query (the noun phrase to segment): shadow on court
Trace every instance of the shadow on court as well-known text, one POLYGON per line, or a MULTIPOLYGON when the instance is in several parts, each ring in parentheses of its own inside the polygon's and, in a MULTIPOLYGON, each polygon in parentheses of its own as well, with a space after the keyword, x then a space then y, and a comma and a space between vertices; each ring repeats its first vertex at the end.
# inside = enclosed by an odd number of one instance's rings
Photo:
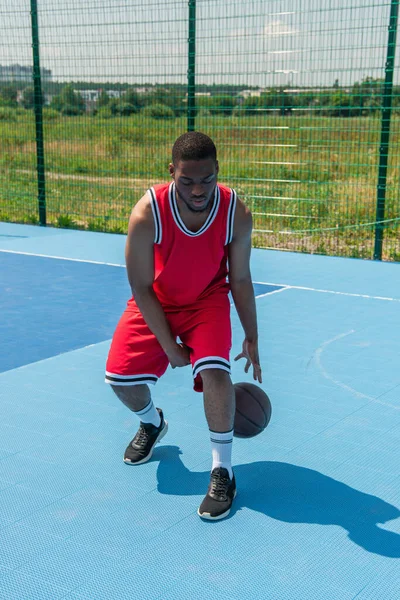
MULTIPOLYGON (((348 531, 351 540, 369 552, 388 557, 400 558, 400 535, 381 528, 377 525, 400 517, 400 510, 394 506, 373 495, 366 494, 317 471, 283 462, 257 461, 252 463, 234 466, 238 489, 238 493, 231 515, 244 507, 263 513, 271 518, 289 523, 305 523, 325 525, 338 525, 348 531)), ((157 472, 159 493, 174 495, 203 495, 209 482, 209 471, 193 472, 186 468, 180 458, 182 453, 178 446, 161 446, 156 451, 153 460, 160 460, 157 472)))

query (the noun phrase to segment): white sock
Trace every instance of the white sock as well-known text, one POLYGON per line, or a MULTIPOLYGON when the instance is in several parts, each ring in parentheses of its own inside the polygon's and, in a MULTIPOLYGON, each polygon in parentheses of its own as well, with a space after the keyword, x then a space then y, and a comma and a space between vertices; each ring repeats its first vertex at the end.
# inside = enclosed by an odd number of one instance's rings
POLYGON ((153 401, 151 400, 142 410, 138 411, 134 411, 135 413, 140 419, 144 423, 150 423, 159 428, 161 422, 161 418, 159 413, 154 405, 153 401))
POLYGON ((231 462, 233 435, 233 430, 222 433, 215 432, 210 430, 210 435, 212 451, 212 470, 218 467, 222 467, 228 470, 231 479, 233 475, 233 472, 231 462))

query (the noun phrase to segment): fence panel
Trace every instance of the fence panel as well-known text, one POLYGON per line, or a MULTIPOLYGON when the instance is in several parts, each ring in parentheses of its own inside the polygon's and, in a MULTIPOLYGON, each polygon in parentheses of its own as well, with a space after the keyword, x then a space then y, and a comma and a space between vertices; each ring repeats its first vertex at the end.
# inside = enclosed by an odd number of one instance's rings
POLYGON ((37 188, 35 126, 33 110, 32 49, 30 5, 26 0, 2 0, 0 7, 0 21, 5 35, 0 35, 0 220, 38 223, 37 202, 37 188))
MULTIPOLYGON (((197 88, 208 87, 198 99, 199 108, 197 126, 215 137, 221 150, 222 177, 234 185, 253 211, 255 218, 255 242, 258 246, 319 253, 371 258, 373 254, 381 125, 381 107, 387 46, 390 4, 376 1, 371 5, 360 0, 319 3, 302 0, 284 0, 273 2, 254 0, 244 3, 233 0, 222 3, 205 0, 199 3, 197 51, 197 88), (226 95, 216 96, 212 91, 213 82, 226 82, 226 95), (230 95, 232 85, 239 86, 235 103, 230 95)), ((400 250, 396 236, 400 204, 398 193, 399 167, 399 121, 396 113, 391 122, 390 155, 386 194, 386 212, 385 234, 384 257, 398 259, 400 250)), ((393 102, 393 113, 399 108, 398 79, 393 102)))
MULTIPOLYGON (((176 137, 188 129, 202 130, 216 140, 221 167, 220 180, 234 187, 254 213, 254 245, 263 247, 367 258, 374 257, 379 166, 384 153, 389 153, 384 180, 383 259, 400 260, 399 222, 400 114, 400 85, 396 57, 391 98, 389 142, 386 148, 381 144, 385 67, 388 54, 390 12, 399 7, 397 0, 317 2, 313 0, 185 0, 108 2, 64 3, 59 0, 39 0, 38 6, 46 188, 47 223, 51 225, 124 233, 131 208, 150 185, 167 179, 171 145, 176 137)), ((0 215, 2 219, 37 222, 36 153, 32 74, 32 36, 28 0, 1 0, 0 13, 6 31, 0 42, 0 142, 1 146, 0 215)), ((392 55, 396 45, 392 35, 392 55)))

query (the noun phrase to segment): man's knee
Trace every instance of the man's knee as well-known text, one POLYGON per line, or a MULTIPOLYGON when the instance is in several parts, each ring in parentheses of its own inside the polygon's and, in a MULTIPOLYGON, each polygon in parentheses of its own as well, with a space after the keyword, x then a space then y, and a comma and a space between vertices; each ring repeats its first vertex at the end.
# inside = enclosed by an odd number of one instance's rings
POLYGON ((201 373, 201 377, 203 381, 203 385, 209 385, 225 383, 229 383, 231 380, 230 373, 222 369, 211 368, 209 369, 204 369, 201 373))
POLYGON ((140 405, 144 402, 148 402, 150 398, 150 392, 149 388, 147 384, 131 385, 126 386, 111 384, 111 387, 118 398, 126 405, 131 408, 139 403, 140 405))

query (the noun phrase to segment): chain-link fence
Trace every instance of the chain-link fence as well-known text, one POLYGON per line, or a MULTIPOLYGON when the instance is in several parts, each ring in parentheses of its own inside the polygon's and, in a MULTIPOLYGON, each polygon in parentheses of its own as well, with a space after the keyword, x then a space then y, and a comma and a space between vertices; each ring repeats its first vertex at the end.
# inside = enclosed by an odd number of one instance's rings
POLYGON ((167 169, 174 140, 189 128, 205 132, 215 140, 219 155, 221 181, 235 188, 254 214, 254 246, 348 256, 400 260, 399 195, 400 155, 400 84, 395 64, 398 1, 341 0, 316 2, 312 0, 167 0, 163 2, 130 0, 120 3, 110 0, 62 3, 58 0, 0 0, 2 35, 0 39, 0 219, 125 233, 131 208, 151 184, 168 180, 167 169))

